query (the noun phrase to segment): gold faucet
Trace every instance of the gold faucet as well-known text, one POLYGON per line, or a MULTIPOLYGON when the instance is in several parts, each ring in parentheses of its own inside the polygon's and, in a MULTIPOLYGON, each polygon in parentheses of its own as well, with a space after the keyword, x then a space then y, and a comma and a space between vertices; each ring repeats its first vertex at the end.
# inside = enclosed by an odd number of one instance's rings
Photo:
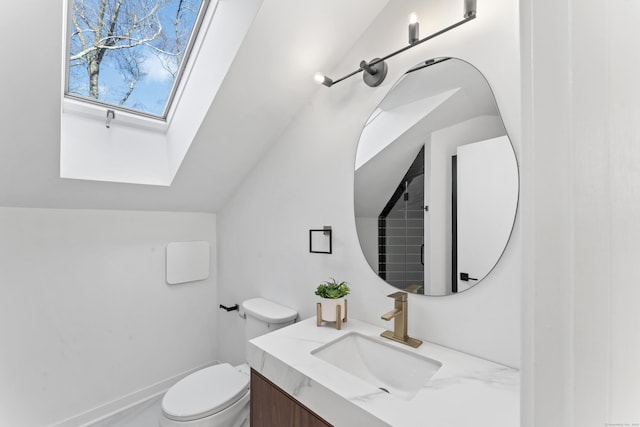
POLYGON ((422 341, 408 336, 407 331, 407 321, 408 317, 407 313, 408 309, 408 294, 405 292, 396 292, 387 296, 395 299, 394 309, 382 315, 381 318, 387 321, 394 319, 394 331, 387 330, 380 334, 381 336, 410 346, 417 349, 422 343, 422 341))

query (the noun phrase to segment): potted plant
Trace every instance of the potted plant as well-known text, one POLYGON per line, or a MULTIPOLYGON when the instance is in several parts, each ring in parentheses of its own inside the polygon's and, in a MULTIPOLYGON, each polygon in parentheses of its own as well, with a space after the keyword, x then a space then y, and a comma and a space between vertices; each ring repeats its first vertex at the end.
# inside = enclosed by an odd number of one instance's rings
POLYGON ((322 321, 338 322, 336 326, 339 330, 342 322, 347 320, 347 307, 346 296, 350 291, 347 281, 338 283, 335 279, 331 278, 331 281, 325 281, 319 284, 316 289, 315 294, 322 299, 317 306, 317 322, 319 326, 322 321), (337 307, 340 307, 338 311, 337 307))

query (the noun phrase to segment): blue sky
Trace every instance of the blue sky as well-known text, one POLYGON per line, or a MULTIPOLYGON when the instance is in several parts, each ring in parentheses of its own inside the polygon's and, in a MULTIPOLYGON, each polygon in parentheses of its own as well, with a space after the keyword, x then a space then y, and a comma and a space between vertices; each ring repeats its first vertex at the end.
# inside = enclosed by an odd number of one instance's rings
MULTIPOLYGON (((161 58, 168 58, 147 45, 141 45, 127 50, 131 53, 140 61, 140 68, 145 75, 136 84, 133 91, 123 106, 139 110, 156 115, 162 115, 173 84, 173 75, 162 66, 161 58)), ((121 71, 117 56, 111 51, 107 51, 100 65, 99 84, 99 100, 108 103, 118 105, 123 96, 129 88, 129 81, 121 71)), ((174 20, 180 0, 157 0, 162 4, 157 16, 163 29, 163 36, 168 46, 173 46, 175 39, 175 31, 174 20)), ((88 96, 89 90, 89 79, 85 64, 70 67, 68 92, 77 95, 88 96)), ((188 34, 195 22, 197 10, 202 0, 188 0, 182 3, 194 11, 182 13, 181 30, 185 37, 184 44, 188 38, 188 34)), ((70 55, 77 53, 79 40, 74 33, 73 25, 68 29, 72 34, 71 50, 70 55)), ((125 0, 126 7, 137 7, 141 4, 149 2, 152 7, 156 0, 125 0)), ((85 9, 97 11, 100 0, 84 0, 85 9)), ((93 41, 92 33, 88 32, 86 37, 87 43, 91 45, 93 41)), ((89 11, 87 18, 93 27, 95 20, 89 11)), ((156 48, 160 46, 161 40, 157 39, 151 42, 156 48)), ((71 0, 80 6, 83 0, 71 0)), ((108 5, 113 5, 116 0, 107 0, 108 5)), ((81 24, 85 30, 85 25, 81 24)))

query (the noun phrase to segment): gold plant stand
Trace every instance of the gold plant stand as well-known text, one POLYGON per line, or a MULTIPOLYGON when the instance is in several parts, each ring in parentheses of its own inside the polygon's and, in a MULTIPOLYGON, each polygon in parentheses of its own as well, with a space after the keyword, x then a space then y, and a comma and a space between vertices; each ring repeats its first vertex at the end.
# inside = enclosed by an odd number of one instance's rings
POLYGON ((348 302, 345 298, 344 305, 344 316, 342 315, 341 310, 341 305, 339 304, 336 305, 336 315, 335 320, 328 320, 322 318, 322 305, 319 301, 317 304, 317 326, 320 327, 323 321, 335 323, 335 328, 339 330, 341 329, 342 323, 347 323, 348 313, 348 302))

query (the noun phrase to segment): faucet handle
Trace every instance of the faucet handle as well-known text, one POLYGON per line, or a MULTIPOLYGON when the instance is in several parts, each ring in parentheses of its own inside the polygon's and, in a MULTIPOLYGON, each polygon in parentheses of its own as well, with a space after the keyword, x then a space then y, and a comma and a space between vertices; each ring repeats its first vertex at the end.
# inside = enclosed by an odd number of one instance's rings
POLYGON ((386 296, 394 299, 397 301, 403 302, 407 301, 408 296, 409 295, 405 292, 398 291, 388 295, 386 296))

